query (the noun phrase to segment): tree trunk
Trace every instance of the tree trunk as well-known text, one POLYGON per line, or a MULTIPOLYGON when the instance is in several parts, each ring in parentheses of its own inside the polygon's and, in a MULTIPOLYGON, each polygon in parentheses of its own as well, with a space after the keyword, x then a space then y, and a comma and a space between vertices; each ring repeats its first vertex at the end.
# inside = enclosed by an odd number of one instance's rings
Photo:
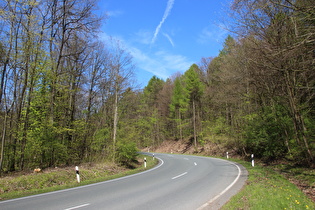
POLYGON ((194 136, 194 145, 196 151, 197 148, 197 138, 196 123, 196 111, 195 104, 195 100, 193 100, 193 122, 194 136))
MULTIPOLYGON (((118 120, 118 81, 116 81, 115 84, 115 93, 114 110, 114 114, 113 131, 113 159, 115 162, 116 145, 117 126, 118 120)), ((118 79, 118 75, 116 75, 116 80, 118 79)))
POLYGON ((305 150, 307 153, 308 158, 307 158, 310 162, 314 163, 314 157, 308 143, 306 135, 307 131, 307 129, 305 125, 303 117, 298 109, 297 103, 295 97, 294 92, 295 91, 291 88, 295 86, 292 83, 291 85, 289 72, 285 71, 285 82, 289 98, 289 101, 293 119, 295 135, 297 140, 297 142, 301 147, 301 137, 304 144, 303 146, 305 150))
POLYGON ((3 131, 1 141, 1 152, 0 156, 1 154, 0 161, 0 175, 1 173, 3 164, 4 156, 5 139, 6 133, 6 128, 7 118, 7 114, 5 111, 3 126, 3 131))
POLYGON ((183 140, 183 136, 182 127, 182 119, 180 118, 182 118, 180 110, 179 111, 179 122, 180 136, 180 140, 183 140))

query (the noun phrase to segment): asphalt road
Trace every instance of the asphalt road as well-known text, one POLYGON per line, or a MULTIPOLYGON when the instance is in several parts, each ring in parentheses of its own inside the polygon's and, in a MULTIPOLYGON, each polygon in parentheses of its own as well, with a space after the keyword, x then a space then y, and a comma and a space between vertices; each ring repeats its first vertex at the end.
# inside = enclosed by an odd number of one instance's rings
POLYGON ((80 210, 93 209, 125 210, 128 209, 143 210, 166 209, 179 210, 208 209, 217 209, 221 206, 242 187, 247 178, 247 172, 242 166, 228 161, 219 159, 193 156, 164 154, 154 154, 160 161, 158 166, 150 170, 137 174, 103 182, 74 188, 10 200, 0 202, 0 210, 7 210, 12 209, 16 210, 20 209, 27 210, 40 209, 69 210, 76 209, 80 210))

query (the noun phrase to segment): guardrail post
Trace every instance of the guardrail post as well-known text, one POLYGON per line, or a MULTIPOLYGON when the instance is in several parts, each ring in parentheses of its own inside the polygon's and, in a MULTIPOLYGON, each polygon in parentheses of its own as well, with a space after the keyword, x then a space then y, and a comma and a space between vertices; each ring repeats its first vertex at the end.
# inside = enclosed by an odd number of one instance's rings
POLYGON ((252 167, 254 167, 254 154, 251 155, 252 163, 252 167))
POLYGON ((77 182, 80 183, 80 177, 79 170, 78 166, 75 167, 76 173, 77 182))

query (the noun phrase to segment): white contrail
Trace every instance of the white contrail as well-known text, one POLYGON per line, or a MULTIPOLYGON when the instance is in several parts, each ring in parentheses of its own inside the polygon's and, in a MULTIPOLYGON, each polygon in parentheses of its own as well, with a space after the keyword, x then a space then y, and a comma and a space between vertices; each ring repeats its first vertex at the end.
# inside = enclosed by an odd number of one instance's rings
POLYGON ((173 40, 172 39, 168 34, 164 33, 162 34, 166 37, 173 47, 175 46, 173 40))
POLYGON ((171 10, 173 6, 175 0, 168 0, 166 9, 164 13, 163 17, 159 24, 156 28, 154 35, 151 41, 151 45, 152 44, 154 43, 159 32, 162 25, 170 13, 171 10))

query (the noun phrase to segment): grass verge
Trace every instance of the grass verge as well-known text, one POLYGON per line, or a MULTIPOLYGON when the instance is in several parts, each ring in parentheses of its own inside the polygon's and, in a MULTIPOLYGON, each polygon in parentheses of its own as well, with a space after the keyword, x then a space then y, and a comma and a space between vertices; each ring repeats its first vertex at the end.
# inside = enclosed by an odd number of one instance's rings
POLYGON ((277 172, 271 168, 262 166, 256 164, 253 168, 249 162, 235 160, 231 160, 241 164, 247 169, 249 174, 248 179, 246 184, 240 192, 236 195, 226 204, 222 208, 223 210, 236 209, 253 209, 257 210, 274 209, 315 209, 315 204, 295 185, 289 181, 282 175, 277 172))
POLYGON ((11 176, 0 178, 0 201, 22 197, 37 194, 70 188, 105 181, 145 171, 157 165, 158 160, 148 156, 139 155, 138 158, 139 163, 135 165, 136 169, 127 169, 121 166, 118 166, 112 163, 85 164, 79 165, 81 182, 77 184, 75 171, 74 167, 70 168, 44 170, 44 173, 33 173, 17 176, 11 176), (143 162, 145 156, 147 160, 147 166, 145 169, 143 162))

